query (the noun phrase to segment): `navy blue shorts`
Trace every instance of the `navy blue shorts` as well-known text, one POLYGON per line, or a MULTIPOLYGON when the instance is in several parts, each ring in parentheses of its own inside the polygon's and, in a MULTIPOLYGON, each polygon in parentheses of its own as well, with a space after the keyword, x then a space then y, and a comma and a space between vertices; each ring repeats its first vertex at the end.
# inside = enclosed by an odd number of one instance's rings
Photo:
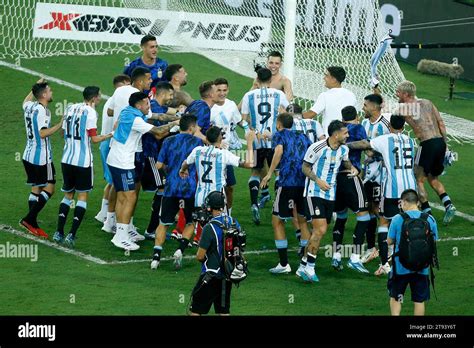
POLYGON ((236 179, 234 171, 234 167, 231 165, 227 165, 226 168, 226 186, 234 186, 236 183, 236 179))
POLYGON ((400 275, 396 275, 394 278, 392 272, 387 283, 387 288, 389 292, 389 296, 399 301, 403 300, 406 289, 409 284, 410 286, 411 294, 411 298, 413 302, 421 303, 430 299, 429 281, 429 277, 426 275, 415 273, 400 275))
POLYGON ((134 160, 135 168, 135 183, 137 183, 141 181, 143 175, 145 164, 145 157, 143 152, 136 152, 135 155, 135 162, 134 160))
POLYGON ((125 191, 130 191, 135 190, 135 169, 123 169, 114 167, 109 165, 109 169, 112 176, 113 184, 116 192, 125 191))

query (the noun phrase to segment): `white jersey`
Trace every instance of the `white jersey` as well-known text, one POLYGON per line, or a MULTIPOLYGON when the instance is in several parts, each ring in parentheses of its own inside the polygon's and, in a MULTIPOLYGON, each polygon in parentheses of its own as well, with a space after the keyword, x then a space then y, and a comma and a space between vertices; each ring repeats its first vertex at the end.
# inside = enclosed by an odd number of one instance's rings
MULTIPOLYGON (((264 87, 247 92, 244 96, 242 102, 241 112, 250 116, 249 121, 250 128, 254 129, 258 133, 264 133, 264 131, 268 131, 272 134, 276 132, 276 121, 280 106, 285 109, 289 104, 284 92, 281 91, 274 88, 266 88, 264 87)), ((254 143, 254 149, 267 148, 272 148, 271 140, 256 140, 254 143)))
POLYGON ((326 191, 321 190, 315 181, 306 178, 304 196, 307 197, 318 197, 326 200, 335 201, 336 197, 336 180, 339 169, 343 161, 349 161, 349 148, 345 145, 341 145, 338 149, 334 150, 329 146, 328 139, 324 139, 313 144, 309 147, 304 157, 304 161, 312 166, 313 173, 320 179, 328 183, 330 189, 326 191))
POLYGON ((204 200, 210 192, 217 191, 221 192, 226 184, 226 166, 230 165, 235 167, 239 167, 240 157, 233 154, 228 150, 217 148, 211 145, 212 146, 199 146, 193 149, 190 155, 187 157, 186 162, 189 165, 195 164, 198 179, 197 188, 195 196, 195 206, 200 207, 204 202, 204 200))
POLYGON ((320 137, 325 135, 321 125, 317 120, 311 119, 307 119, 293 118, 293 125, 292 129, 297 132, 301 133, 307 136, 311 143, 314 143, 318 141, 320 137))
POLYGON ((92 107, 84 103, 77 103, 69 107, 66 111, 62 127, 64 131, 64 138, 65 142, 62 159, 62 163, 85 168, 91 167, 93 163, 93 157, 91 147, 89 131, 93 129, 97 129, 97 113, 92 107))
POLYGON ((111 147, 107 159, 107 164, 113 167, 130 170, 135 168, 134 162, 136 149, 139 141, 140 141, 143 134, 149 132, 153 127, 153 125, 145 122, 141 117, 136 117, 133 122, 131 129, 123 143, 115 140, 111 142, 111 147))
POLYGON ((412 189, 416 190, 416 181, 413 169, 414 165, 415 145, 414 140, 406 135, 401 133, 391 133, 374 138, 369 142, 372 148, 382 154, 384 163, 386 170, 386 174, 384 177, 382 190, 383 192, 383 197, 388 198, 399 199, 403 190, 412 189))
MULTIPOLYGON (((110 104, 109 108, 114 110, 113 117, 114 124, 118 119, 122 110, 129 105, 129 99, 132 94, 136 92, 141 92, 138 89, 130 85, 126 85, 117 88, 111 98, 110 104)), ((141 136, 139 142, 137 143, 137 147, 136 152, 143 152, 142 147, 141 136)), ((151 117, 152 115, 151 108, 147 117, 151 117)), ((111 144, 113 141, 111 139, 111 144)))
POLYGON ((341 110, 347 106, 354 106, 358 111, 359 109, 356 97, 352 91, 342 88, 332 88, 320 94, 312 108, 309 109, 322 117, 322 126, 327 137, 328 134, 328 125, 334 120, 342 120, 341 110))
POLYGON ((51 147, 49 137, 41 138, 40 135, 40 130, 44 128, 50 128, 51 114, 48 109, 38 102, 29 101, 23 104, 24 116, 26 130, 27 140, 26 146, 23 155, 23 160, 36 165, 44 165, 52 162, 51 147))
POLYGON ((224 132, 224 137, 223 142, 229 147, 232 143, 233 133, 237 125, 242 119, 242 117, 235 102, 226 98, 223 105, 214 104, 214 105, 211 109, 210 121, 212 125, 222 128, 224 132))
POLYGON ((112 102, 112 98, 109 98, 105 103, 103 108, 102 117, 101 131, 100 135, 105 135, 111 133, 113 130, 114 122, 114 118, 109 116, 108 117, 107 111, 109 108, 112 109, 110 106, 111 102, 112 102))
MULTIPOLYGON (((381 154, 377 154, 372 157, 366 157, 364 165, 364 183, 369 181, 371 182, 375 182, 381 185, 386 171, 383 165, 383 160, 381 154)), ((379 136, 390 133, 390 114, 381 114, 377 120, 372 123, 369 118, 364 119, 361 123, 365 130, 369 141, 379 136)))

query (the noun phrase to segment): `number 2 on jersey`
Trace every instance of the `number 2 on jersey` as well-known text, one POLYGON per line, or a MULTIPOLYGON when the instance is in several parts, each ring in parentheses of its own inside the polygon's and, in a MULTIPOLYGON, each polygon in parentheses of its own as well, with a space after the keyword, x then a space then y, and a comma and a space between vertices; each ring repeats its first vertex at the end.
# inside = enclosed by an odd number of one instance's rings
POLYGON ((203 174, 202 173, 201 181, 204 183, 210 183, 214 182, 212 180, 208 178, 209 174, 212 169, 212 162, 210 161, 203 161, 205 160, 201 161, 201 164, 205 170, 203 174), (207 169, 206 167, 207 165, 207 169))

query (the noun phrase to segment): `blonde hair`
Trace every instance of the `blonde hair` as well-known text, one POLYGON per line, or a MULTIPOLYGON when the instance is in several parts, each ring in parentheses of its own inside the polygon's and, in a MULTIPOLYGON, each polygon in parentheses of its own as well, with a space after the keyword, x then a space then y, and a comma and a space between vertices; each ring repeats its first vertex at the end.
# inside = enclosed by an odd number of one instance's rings
POLYGON ((406 80, 405 80, 398 85, 397 89, 401 92, 407 93, 407 94, 411 96, 415 96, 416 94, 416 86, 413 82, 406 80))

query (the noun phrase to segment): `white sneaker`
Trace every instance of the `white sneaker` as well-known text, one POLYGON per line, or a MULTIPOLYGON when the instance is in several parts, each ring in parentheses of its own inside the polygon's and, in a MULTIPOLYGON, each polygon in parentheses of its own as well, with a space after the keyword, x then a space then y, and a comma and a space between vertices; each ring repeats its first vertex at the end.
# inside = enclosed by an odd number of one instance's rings
POLYGON ((152 260, 151 264, 150 266, 152 270, 156 270, 159 266, 160 265, 160 261, 156 260, 152 260))
POLYGON ((374 247, 372 248, 367 250, 361 257, 361 261, 363 264, 367 263, 371 261, 375 258, 379 256, 379 251, 374 247))
POLYGON ((279 262, 278 265, 276 267, 269 269, 269 272, 273 274, 287 274, 291 272, 291 268, 289 264, 287 264, 284 268, 279 262))
POLYGON ((302 274, 304 273, 305 266, 304 266, 300 264, 296 272, 296 276, 300 277, 301 278, 302 278, 302 274))
POLYGON ((128 233, 129 238, 132 242, 136 242, 145 240, 145 236, 142 235, 137 232, 135 231, 137 230, 129 230, 128 233))
POLYGON ((389 274, 391 270, 391 267, 388 262, 384 264, 385 265, 380 264, 378 269, 374 272, 374 275, 379 276, 386 274, 389 274))
POLYGON ((177 249, 174 254, 173 256, 174 260, 174 263, 175 269, 180 269, 182 267, 182 263, 183 255, 181 250, 179 249, 177 249))
POLYGON ((134 251, 139 249, 140 247, 140 246, 129 240, 117 240, 114 238, 110 241, 117 247, 126 250, 134 251))
POLYGON ((115 234, 116 232, 116 225, 114 224, 115 225, 104 223, 103 228, 102 226, 101 230, 108 233, 115 234))
POLYGON ((102 223, 105 223, 107 216, 106 214, 102 213, 102 211, 100 211, 95 217, 96 220, 102 223))

